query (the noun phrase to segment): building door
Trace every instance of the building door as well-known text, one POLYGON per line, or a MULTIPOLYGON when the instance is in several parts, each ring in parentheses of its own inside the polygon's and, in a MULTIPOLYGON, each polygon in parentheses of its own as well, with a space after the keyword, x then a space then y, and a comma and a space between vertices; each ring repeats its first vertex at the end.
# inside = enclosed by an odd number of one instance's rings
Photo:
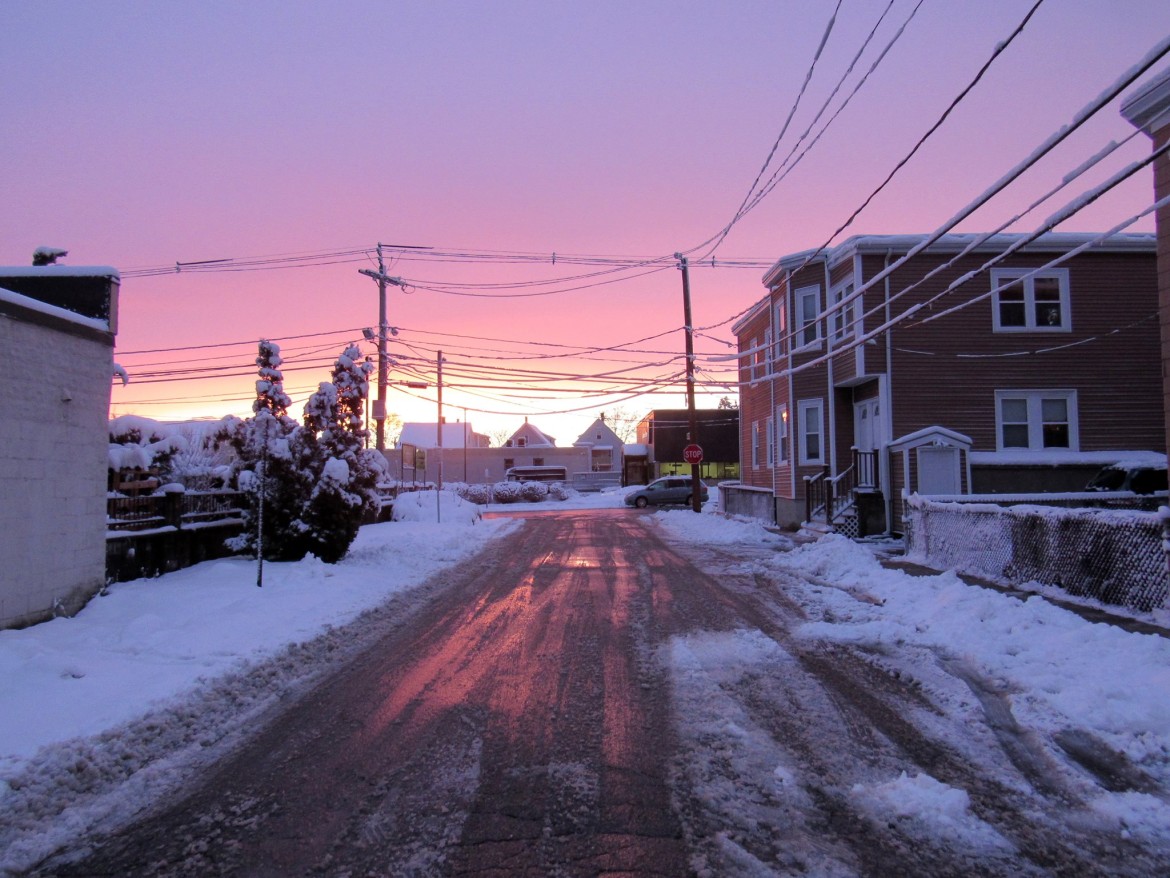
POLYGON ((854 420, 855 432, 854 445, 858 450, 867 452, 879 450, 885 439, 881 416, 880 399, 870 399, 854 404, 854 420))
POLYGON ((917 449, 918 478, 917 483, 917 493, 924 495, 955 495, 960 493, 960 450, 955 446, 922 446, 917 449))
POLYGON ((886 440, 881 415, 880 399, 870 399, 854 404, 854 446, 860 453, 858 463, 857 483, 859 487, 877 485, 878 452, 886 440))

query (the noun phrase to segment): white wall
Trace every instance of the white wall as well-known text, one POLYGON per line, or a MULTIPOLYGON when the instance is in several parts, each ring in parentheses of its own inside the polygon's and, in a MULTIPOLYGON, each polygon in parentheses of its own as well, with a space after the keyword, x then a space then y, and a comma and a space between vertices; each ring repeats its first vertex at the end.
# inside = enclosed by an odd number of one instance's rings
POLYGON ((0 462, 0 628, 19 626, 77 610, 104 585, 108 417, 112 364, 112 340, 103 342, 40 324, 54 321, 28 322, 5 313, 0 316, 0 462))

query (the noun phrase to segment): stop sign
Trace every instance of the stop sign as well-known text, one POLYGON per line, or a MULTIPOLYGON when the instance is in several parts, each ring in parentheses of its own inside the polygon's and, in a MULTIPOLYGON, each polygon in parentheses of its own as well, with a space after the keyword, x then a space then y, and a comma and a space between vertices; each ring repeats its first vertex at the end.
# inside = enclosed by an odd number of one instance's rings
POLYGON ((691 464, 698 464, 702 462, 703 458, 703 451, 700 445, 694 444, 690 444, 685 447, 683 451, 683 458, 686 463, 691 464))

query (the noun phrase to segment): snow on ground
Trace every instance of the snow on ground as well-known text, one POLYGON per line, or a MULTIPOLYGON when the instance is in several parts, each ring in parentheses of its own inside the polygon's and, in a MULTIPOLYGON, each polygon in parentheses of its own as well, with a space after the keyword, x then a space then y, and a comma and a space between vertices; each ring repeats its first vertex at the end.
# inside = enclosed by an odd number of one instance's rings
MULTIPOLYGON (((794 549, 747 562, 789 589, 794 577, 808 586, 801 600, 818 606, 820 620, 803 623, 795 633, 806 639, 855 645, 886 653, 913 648, 972 667, 1005 694, 1018 723, 1052 739, 1072 730, 1091 733, 1165 785, 1170 777, 1170 639, 1090 622, 1035 595, 1024 599, 965 584, 953 573, 922 577, 884 568, 869 549, 836 534, 794 549)), ((877 813, 893 813, 933 825, 937 836, 957 833, 986 844, 995 841, 967 811, 966 793, 946 786, 923 774, 852 790, 857 803, 877 813)), ((704 675, 734 675, 763 664, 758 637, 747 631, 689 637, 673 647, 671 662, 676 680, 695 679, 697 660, 704 675)), ((1092 804, 1102 818, 1110 818, 1127 833, 1170 835, 1170 804, 1150 794, 1102 793, 1092 804)), ((727 520, 716 528, 679 513, 664 513, 658 521, 685 541, 745 545, 781 536, 760 535, 758 525, 727 520)), ((707 717, 709 722, 731 722, 726 704, 707 717)), ((708 691, 695 699, 694 710, 703 711, 702 700, 715 697, 708 691)))
MULTIPOLYGON (((0 631, 0 815, 0 871, 23 867, 116 812, 127 818, 164 785, 170 754, 197 745, 212 749, 225 735, 215 724, 234 712, 263 712, 280 688, 303 678, 353 639, 354 626, 393 596, 404 594, 440 570, 459 563, 516 524, 509 518, 480 520, 481 511, 445 492, 438 510, 431 492, 398 503, 399 522, 364 527, 347 557, 332 567, 314 559, 264 565, 264 586, 256 588, 256 562, 226 558, 153 579, 113 585, 74 618, 59 619, 19 631, 0 631), (78 804, 80 790, 97 798, 120 785, 122 802, 78 804)), ((1170 640, 1091 623, 1036 596, 1025 600, 965 585, 953 574, 919 578, 881 567, 868 549, 834 535, 792 551, 792 541, 753 522, 681 510, 658 510, 652 519, 676 538, 697 545, 737 545, 776 550, 754 553, 762 572, 805 581, 826 612, 797 630, 805 638, 872 646, 912 644, 954 657, 1002 684, 1021 723, 1056 734, 1064 728, 1089 730, 1153 774, 1170 775, 1170 640)), ((852 790, 859 805, 931 823, 940 832, 979 835, 964 793, 921 774, 852 790)), ((776 659, 774 645, 744 632, 717 632, 677 642, 671 654, 675 676, 776 659)), ((1170 805, 1147 794, 1103 794, 1097 810, 1139 832, 1165 832, 1170 822, 1170 805)), ((739 778, 744 783, 783 785, 793 769, 776 754, 746 748, 739 778)), ((557 502, 500 505, 483 511, 622 507, 623 488, 557 502)), ((735 717, 728 713, 707 720, 735 733, 735 717)), ((717 511, 717 490, 704 512, 717 511)))
POLYGON ((262 587, 257 587, 257 562, 235 558, 211 561, 153 579, 113 584, 73 618, 60 618, 25 629, 0 631, 0 874, 23 868, 103 819, 129 815, 165 787, 173 753, 212 746, 248 722, 228 720, 234 714, 257 714, 352 644, 352 631, 340 628, 420 584, 437 571, 455 565, 516 525, 507 519, 481 521, 477 510, 452 495, 444 497, 444 523, 435 523, 433 494, 428 509, 402 504, 410 520, 363 527, 345 559, 331 566, 311 557, 297 563, 265 563, 262 587))

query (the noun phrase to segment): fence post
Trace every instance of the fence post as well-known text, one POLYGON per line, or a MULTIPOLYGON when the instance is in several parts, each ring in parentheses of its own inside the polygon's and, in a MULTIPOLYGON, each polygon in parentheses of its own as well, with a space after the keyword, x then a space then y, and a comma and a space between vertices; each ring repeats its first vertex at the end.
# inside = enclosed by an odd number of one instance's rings
POLYGON ((182 484, 172 483, 163 487, 164 497, 164 517, 168 525, 181 529, 182 525, 183 501, 185 488, 182 484))
POLYGON ((1167 566, 1168 575, 1170 575, 1170 507, 1162 506, 1158 510, 1159 517, 1162 527, 1162 546, 1167 566))

